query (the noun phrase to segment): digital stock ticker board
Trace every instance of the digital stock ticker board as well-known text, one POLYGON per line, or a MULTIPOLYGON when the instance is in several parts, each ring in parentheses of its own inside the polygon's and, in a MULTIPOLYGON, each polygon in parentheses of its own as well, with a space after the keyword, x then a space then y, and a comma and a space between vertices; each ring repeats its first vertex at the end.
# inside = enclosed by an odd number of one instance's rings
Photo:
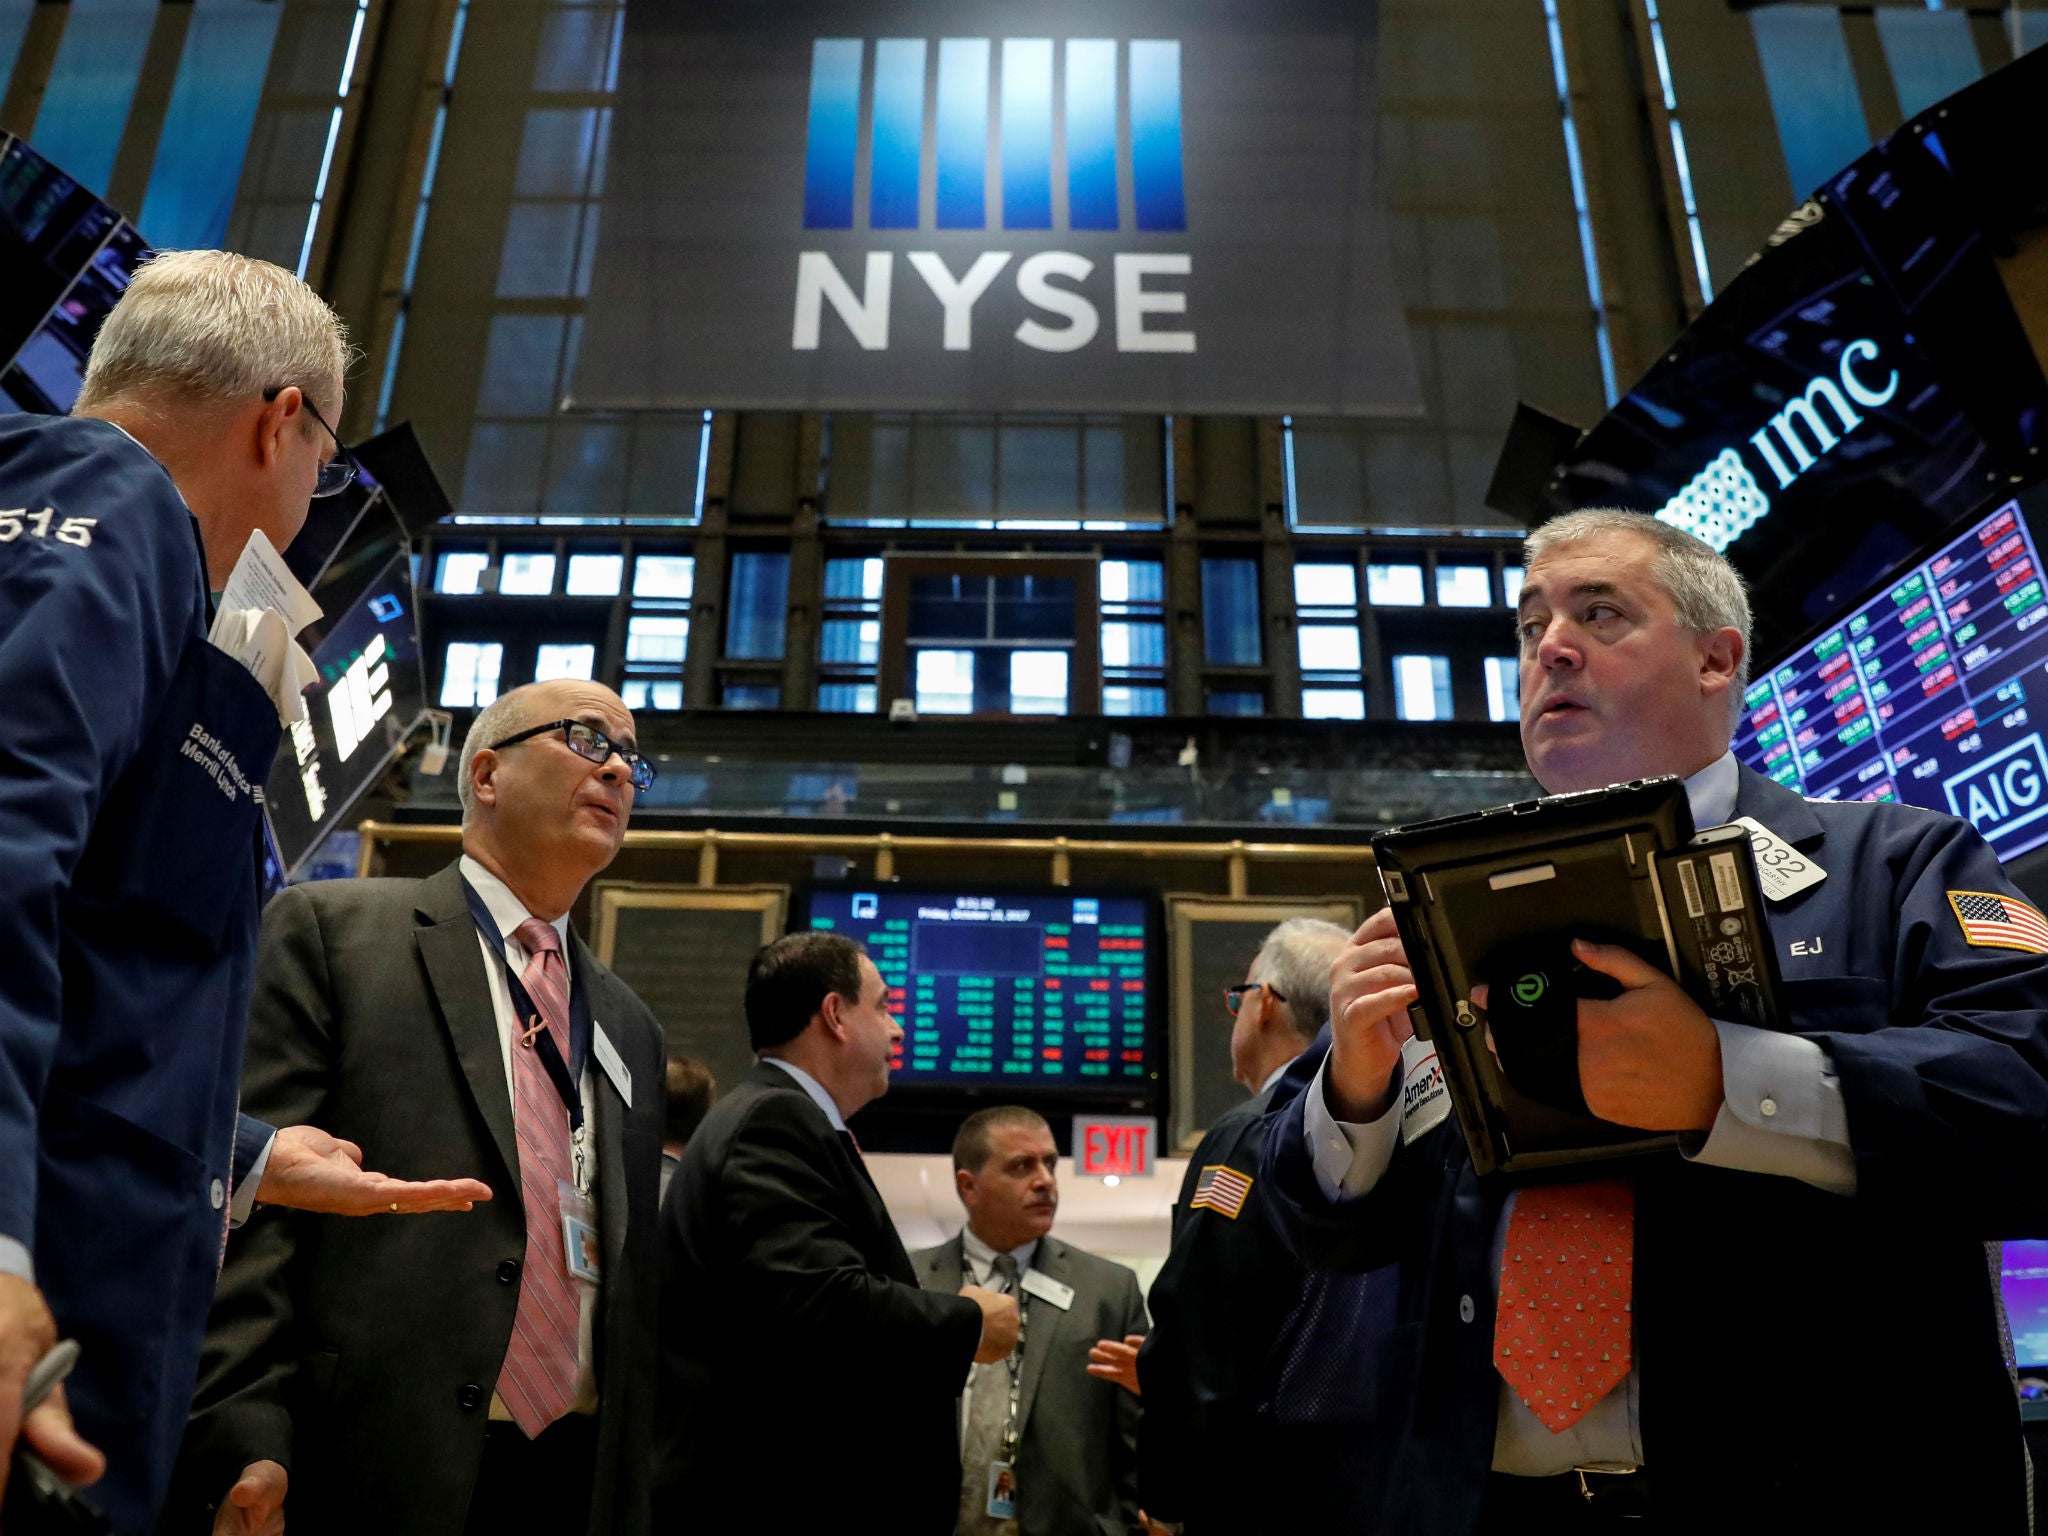
POLYGON ((2048 708, 2048 605, 2036 542, 2018 503, 2011 501, 1920 562, 1749 686, 1733 747, 1739 759, 1797 792, 1816 799, 1900 800, 1966 819, 2006 861, 2048 841, 2048 751, 2044 751, 2041 711, 2048 708))
POLYGON ((892 1065, 892 1082, 902 1086, 1008 1085, 1035 1090, 1098 1090, 1129 1094, 1152 1075, 1151 956, 1155 935, 1150 902, 1139 896, 1048 891, 1020 894, 836 889, 813 889, 808 902, 809 927, 837 931, 863 945, 884 979, 905 1037, 892 1065))

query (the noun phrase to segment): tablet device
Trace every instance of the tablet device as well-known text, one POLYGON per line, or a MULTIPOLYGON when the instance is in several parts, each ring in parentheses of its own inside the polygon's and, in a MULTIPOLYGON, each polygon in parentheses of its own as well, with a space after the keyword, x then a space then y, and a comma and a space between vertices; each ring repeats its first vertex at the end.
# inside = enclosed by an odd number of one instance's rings
POLYGON ((1579 996, 1613 996, 1618 985, 1574 960, 1568 946, 1574 937, 1623 946, 1676 979, 1712 1018, 1770 1028, 1784 1027, 1779 984, 1748 833, 1734 824, 1695 835, 1682 779, 1668 776, 1490 809, 1386 831, 1373 839, 1382 882, 1420 993, 1412 1014, 1418 1033, 1433 1044, 1477 1172, 1519 1174, 1659 1151, 1676 1145, 1676 1134, 1646 1132, 1600 1120, 1587 1110, 1577 1084, 1576 1006, 1579 996), (1489 988, 1490 1015, 1471 1004, 1470 994, 1483 981, 1489 988))

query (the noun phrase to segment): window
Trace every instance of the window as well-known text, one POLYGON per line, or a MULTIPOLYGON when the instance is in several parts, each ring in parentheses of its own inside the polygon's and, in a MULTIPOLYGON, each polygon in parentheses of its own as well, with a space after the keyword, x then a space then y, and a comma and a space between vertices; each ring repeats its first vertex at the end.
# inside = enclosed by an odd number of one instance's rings
POLYGON ((444 653, 443 676, 440 701, 441 708, 469 708, 487 705, 496 699, 503 652, 502 644, 456 642, 448 645, 444 653))
POLYGON ((1519 665, 1516 657, 1486 657, 1484 664, 1489 719, 1494 722, 1519 720, 1519 665))
POLYGON ((1369 602, 1374 606, 1422 606, 1424 602, 1422 567, 1416 564, 1374 564, 1367 567, 1367 589, 1369 602))
POLYGON ((569 558, 566 593, 573 596, 616 596, 620 590, 623 576, 624 556, 615 554, 572 554, 569 558))
POLYGON ((596 646, 589 644, 541 644, 537 649, 534 680, 538 682, 559 679, 590 679, 593 674, 596 646))
POLYGON ((626 660, 629 666, 636 663, 669 665, 680 667, 686 655, 690 621, 685 617, 675 618, 635 616, 628 621, 626 660))
POLYGON ((821 712, 836 713, 874 713, 877 708, 877 684, 825 684, 820 686, 818 707, 821 712))
POLYGON ((1302 711, 1305 718, 1364 719, 1363 655, 1357 598, 1357 573, 1354 564, 1301 562, 1294 567, 1294 585, 1297 613, 1297 653, 1302 676, 1302 711))
POLYGON ((1357 604, 1356 569, 1350 564, 1313 563, 1303 562, 1295 566, 1295 598, 1298 609, 1341 608, 1355 611, 1357 604))
POLYGON ((778 709, 781 702, 781 688, 774 684, 737 684, 727 683, 722 690, 721 701, 725 708, 739 710, 778 709))
POLYGON ((1365 703, 1363 689, 1311 688, 1305 687, 1302 692, 1303 716, 1310 719, 1342 719, 1359 720, 1365 718, 1365 703))
POLYGON ((503 557, 499 588, 501 594, 546 596, 553 593, 557 557, 550 553, 508 553, 503 557))
POLYGON ((1513 609, 1518 607, 1525 576, 1524 568, 1520 566, 1510 565, 1503 569, 1503 599, 1505 606, 1513 609))
POLYGON ((884 566, 881 557, 843 557, 825 561, 824 603, 820 634, 820 711, 843 713, 873 713, 876 708, 884 566))
POLYGON ((1067 711, 1068 687, 1068 655, 1063 651, 1035 651, 1015 650, 1009 654, 1010 713, 1021 715, 1064 715, 1067 711))
POLYGON ((688 649, 691 603, 694 586, 694 556, 686 554, 639 554, 633 559, 632 604, 628 618, 622 696, 631 708, 663 710, 683 708, 682 677, 688 649))
POLYGON ((680 710, 683 704, 681 682, 628 679, 623 685, 622 700, 630 710, 680 710))
POLYGON ((439 555, 435 584, 435 591, 450 595, 474 595, 482 591, 482 583, 490 558, 485 552, 451 551, 439 555))
POLYGON ((636 559, 633 592, 635 598, 679 599, 688 600, 693 596, 694 574, 694 557, 641 555, 636 559))
POLYGON ((1393 658, 1396 711, 1400 718, 1408 720, 1447 720, 1453 717, 1449 664, 1447 657, 1424 655, 1399 655, 1393 658))
POLYGON ((1107 560, 1099 568, 1099 592, 1103 617, 1100 640, 1104 683, 1103 704, 1104 714, 1137 715, 1164 715, 1166 711, 1165 669, 1164 566, 1160 561, 1107 560))
POLYGON ((1254 717, 1264 715, 1264 694, 1256 690, 1209 690, 1205 697, 1205 712, 1213 716, 1231 716, 1254 717))
POLYGON ((1201 565, 1205 660, 1212 665, 1260 666, 1263 658, 1260 624, 1258 561, 1244 558, 1204 558, 1201 565))
POLYGON ((732 557, 725 653, 729 659, 781 659, 786 631, 790 558, 786 552, 776 553, 738 553, 732 557))
POLYGON ((914 664, 914 704, 920 714, 969 714, 973 712, 974 692, 974 653, 969 651, 922 650, 916 653, 914 664))
POLYGON ((1436 571, 1437 603, 1443 607, 1483 608, 1491 605, 1491 570, 1487 566, 1439 564, 1436 571))

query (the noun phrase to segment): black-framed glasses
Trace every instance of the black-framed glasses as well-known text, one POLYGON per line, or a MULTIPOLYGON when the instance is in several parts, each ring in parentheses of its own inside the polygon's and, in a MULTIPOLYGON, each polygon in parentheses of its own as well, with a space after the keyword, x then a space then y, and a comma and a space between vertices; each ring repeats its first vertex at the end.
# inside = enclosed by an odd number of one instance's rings
POLYGON ((1255 982, 1247 982, 1225 988, 1224 995, 1228 1009, 1233 1015, 1239 1012, 1246 994, 1254 991, 1263 990, 1276 1002, 1285 1003, 1289 1000, 1270 984, 1255 982))
MULTIPOLYGON (((313 495, 315 499, 330 497, 347 488, 357 477, 359 467, 350 452, 342 443, 333 427, 325 420, 302 390, 301 404, 334 441, 336 453, 320 466, 313 495)), ((273 402, 282 391, 283 385, 264 390, 263 398, 267 402, 273 402)))
POLYGON ((582 721, 570 719, 559 719, 523 730, 494 744, 490 750, 499 750, 557 730, 565 732, 566 743, 572 751, 594 763, 604 764, 615 754, 627 765, 632 783, 638 791, 646 791, 656 779, 656 770, 652 762, 636 751, 617 745, 600 730, 582 721))

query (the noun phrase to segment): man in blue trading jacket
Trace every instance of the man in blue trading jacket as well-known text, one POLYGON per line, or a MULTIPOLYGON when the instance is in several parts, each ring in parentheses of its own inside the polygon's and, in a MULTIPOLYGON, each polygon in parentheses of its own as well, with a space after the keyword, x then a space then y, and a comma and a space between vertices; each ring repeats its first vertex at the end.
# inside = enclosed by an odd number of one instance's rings
POLYGON ((280 736, 278 710, 241 664, 207 642, 211 602, 256 528, 282 550, 304 521, 309 497, 348 479, 314 401, 338 414, 347 346, 338 317, 283 269, 220 252, 183 252, 146 264, 97 337, 75 417, 0 416, 0 983, 0 1475, 18 1431, 63 1476, 82 1483, 106 1468, 92 1495, 121 1533, 146 1531, 178 1446, 227 1225, 256 1199, 337 1213, 457 1208, 489 1195, 475 1180, 406 1185, 361 1170, 359 1150, 302 1126, 276 1133, 235 1113, 257 919, 256 798, 280 736), (74 1431, 59 1398, 20 1424, 24 1379, 61 1330, 85 1351, 67 1387, 74 1431))
POLYGON ((1779 1035, 1710 1020, 1670 980, 1620 949, 1578 943, 1578 959, 1622 984, 1618 998, 1578 1003, 1579 1081, 1594 1113, 1620 1125, 1681 1133, 1681 1152, 1517 1189, 1476 1177, 1443 1095, 1403 1104, 1401 1051, 1416 990, 1389 914, 1368 920, 1332 971, 1333 1051, 1299 1103, 1277 1111, 1264 1168, 1279 1224, 1309 1262, 1343 1269, 1402 1263, 1401 1328, 1416 1339, 1377 1529, 1447 1536, 1474 1531, 1821 1532, 1906 1529, 2018 1533, 2029 1528, 2030 1483, 1989 1240, 2048 1232, 2048 929, 1963 822, 1898 804, 1810 803, 1738 765, 1726 747, 1746 672, 1750 611, 1735 572, 1698 542, 1639 514, 1588 512, 1557 519, 1532 535, 1520 608, 1522 736, 1532 772, 1553 793, 1663 773, 1684 775, 1698 826, 1750 817, 1767 831, 1770 864, 1806 866, 1768 902, 1793 1028, 1779 1035))

